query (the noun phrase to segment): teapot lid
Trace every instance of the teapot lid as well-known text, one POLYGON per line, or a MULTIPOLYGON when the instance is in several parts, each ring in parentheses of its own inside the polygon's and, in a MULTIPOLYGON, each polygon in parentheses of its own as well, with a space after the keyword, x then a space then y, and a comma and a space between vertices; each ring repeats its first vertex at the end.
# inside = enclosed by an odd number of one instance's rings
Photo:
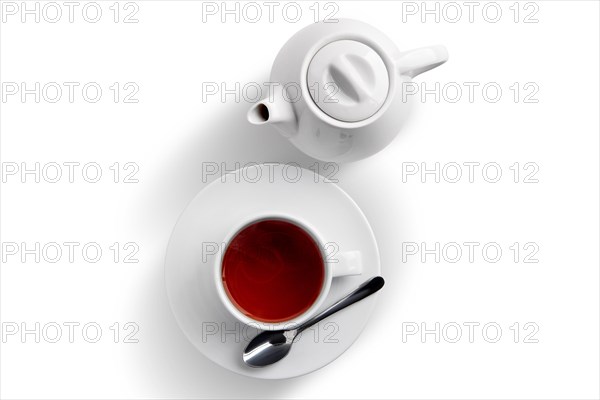
POLYGON ((349 122, 356 122, 364 120, 375 114, 382 106, 387 98, 389 87, 389 80, 388 71, 383 61, 377 52, 367 45, 354 40, 339 40, 330 43, 321 48, 312 59, 308 68, 307 76, 308 86, 312 99, 323 112, 338 120, 349 122))

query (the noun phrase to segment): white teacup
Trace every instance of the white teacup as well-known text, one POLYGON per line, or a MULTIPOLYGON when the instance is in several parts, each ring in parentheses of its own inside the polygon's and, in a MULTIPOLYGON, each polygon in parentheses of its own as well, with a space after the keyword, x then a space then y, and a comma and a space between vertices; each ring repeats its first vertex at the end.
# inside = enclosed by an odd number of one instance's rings
POLYGON ((357 275, 362 274, 362 266, 361 253, 357 251, 351 251, 339 252, 336 242, 326 241, 318 231, 306 221, 284 214, 268 214, 264 215, 255 215, 244 219, 227 234, 215 257, 215 284, 219 298, 228 311, 242 323, 265 330, 274 330, 288 328, 302 324, 311 318, 319 309, 329 293, 333 278, 342 276, 357 275), (321 253, 324 271, 324 277, 320 292, 316 299, 306 311, 299 315, 288 320, 280 322, 267 322, 255 319, 243 312, 232 300, 227 293, 222 277, 223 259, 229 245, 234 237, 245 228, 258 222, 266 220, 281 220, 294 224, 311 236, 321 253))

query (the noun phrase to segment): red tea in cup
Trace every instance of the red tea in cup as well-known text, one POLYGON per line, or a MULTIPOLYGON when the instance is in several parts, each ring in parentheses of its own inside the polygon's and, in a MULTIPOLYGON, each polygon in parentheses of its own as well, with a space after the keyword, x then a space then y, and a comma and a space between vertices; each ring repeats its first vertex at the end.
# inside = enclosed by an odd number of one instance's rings
POLYGON ((241 229, 230 241, 223 255, 221 276, 226 293, 230 300, 242 313, 255 320, 272 323, 289 321, 305 313, 317 300, 322 290, 325 277, 325 265, 320 247, 311 234, 296 224, 282 219, 267 219, 254 222, 241 229))

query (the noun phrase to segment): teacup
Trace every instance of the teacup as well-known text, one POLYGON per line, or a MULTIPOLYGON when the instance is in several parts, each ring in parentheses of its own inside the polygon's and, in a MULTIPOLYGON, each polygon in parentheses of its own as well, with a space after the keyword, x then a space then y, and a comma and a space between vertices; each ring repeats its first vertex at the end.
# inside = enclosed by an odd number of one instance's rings
POLYGON ((282 329, 300 325, 310 319, 319 309, 328 295, 334 277, 362 274, 361 252, 357 251, 340 252, 338 244, 332 241, 326 241, 319 231, 307 222, 291 215, 277 214, 250 216, 235 226, 226 237, 215 258, 215 283, 219 297, 227 310, 242 323, 265 330, 282 329))

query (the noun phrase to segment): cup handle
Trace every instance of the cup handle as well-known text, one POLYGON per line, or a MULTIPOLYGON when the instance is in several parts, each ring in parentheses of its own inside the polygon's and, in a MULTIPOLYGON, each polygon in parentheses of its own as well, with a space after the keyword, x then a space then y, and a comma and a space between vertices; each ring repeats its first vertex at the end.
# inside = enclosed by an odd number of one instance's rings
POLYGON ((441 45, 434 46, 426 47, 411 50, 403 53, 400 58, 396 61, 397 69, 399 74, 413 78, 422 73, 437 67, 446 62, 449 58, 448 52, 445 46, 441 45))
POLYGON ((360 275, 362 272, 362 254, 358 251, 349 251, 336 254, 333 259, 329 261, 332 268, 332 276, 335 277, 355 275, 360 275))

